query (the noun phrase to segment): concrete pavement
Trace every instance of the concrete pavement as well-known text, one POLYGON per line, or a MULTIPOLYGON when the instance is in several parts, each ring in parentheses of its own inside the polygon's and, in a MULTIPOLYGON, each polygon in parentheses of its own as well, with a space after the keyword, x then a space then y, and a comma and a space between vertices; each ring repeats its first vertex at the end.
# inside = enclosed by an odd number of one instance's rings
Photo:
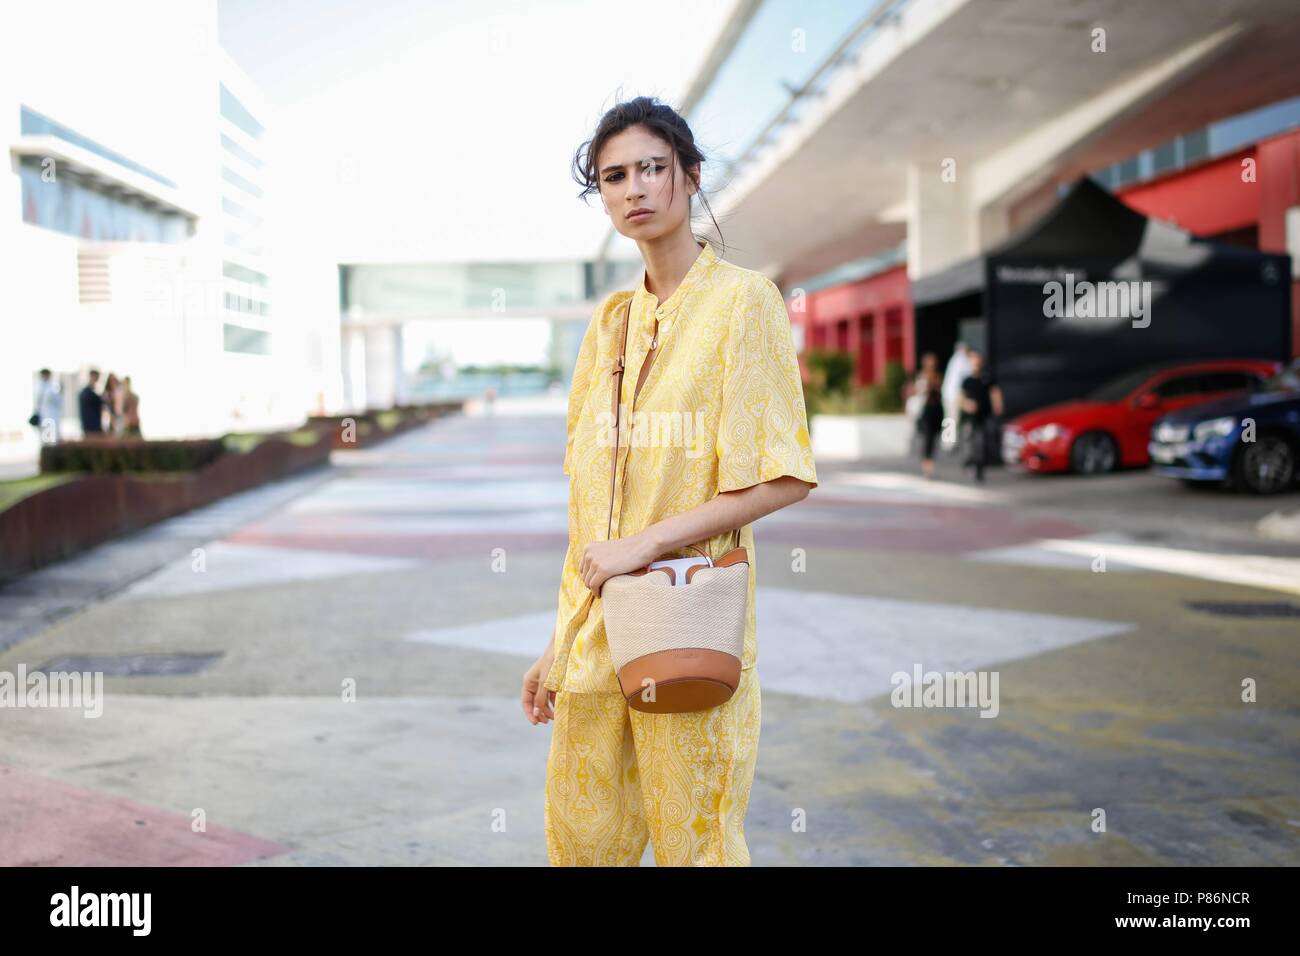
MULTIPOLYGON (((1136 472, 1094 481, 1029 479, 994 471, 987 486, 921 480, 907 461, 818 468, 822 483, 806 500, 757 524, 759 670, 764 695, 761 748, 746 829, 754 864, 1244 864, 1300 862, 1300 765, 1296 749, 1300 670, 1294 642, 1300 548, 1251 538, 1253 499, 1211 498, 1136 472), (893 707, 891 674, 922 670, 998 672, 997 717, 966 708, 893 707), (1241 703, 1241 681, 1258 681, 1258 703, 1241 703)), ((160 551, 169 529, 117 543, 117 564, 136 568, 108 592, 90 590, 0 651, 0 673, 52 664, 107 668, 103 716, 90 720, 74 709, 0 708, 0 864, 545 864, 540 812, 549 727, 528 725, 518 707, 519 676, 548 640, 566 540, 563 417, 498 402, 497 414, 449 417, 370 450, 336 454, 335 467, 215 526, 200 544, 180 535, 160 551)), ((7 612, 70 588, 71 566, 0 597, 7 612)), ((202 527, 202 511, 177 520, 202 527)), ((93 552, 82 567, 105 566, 93 552)))

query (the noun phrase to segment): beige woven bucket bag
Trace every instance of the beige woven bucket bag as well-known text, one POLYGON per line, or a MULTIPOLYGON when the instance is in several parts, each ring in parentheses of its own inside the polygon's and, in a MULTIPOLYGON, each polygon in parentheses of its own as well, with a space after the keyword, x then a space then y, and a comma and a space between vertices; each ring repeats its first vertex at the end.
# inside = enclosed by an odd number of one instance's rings
MULTIPOLYGON (((735 530, 736 546, 716 561, 698 547, 691 547, 703 557, 697 562, 676 562, 678 566, 649 564, 645 568, 608 578, 601 587, 605 630, 612 661, 629 707, 650 713, 673 713, 703 710, 726 702, 735 693, 740 680, 748 605, 749 557, 740 544, 740 529, 735 530)), ((630 303, 629 299, 617 363, 613 371, 613 410, 615 438, 611 471, 610 523, 612 529, 613 497, 618 457, 619 407, 630 303)), ((633 406, 654 355, 655 337, 650 358, 644 363, 633 399, 633 406)))

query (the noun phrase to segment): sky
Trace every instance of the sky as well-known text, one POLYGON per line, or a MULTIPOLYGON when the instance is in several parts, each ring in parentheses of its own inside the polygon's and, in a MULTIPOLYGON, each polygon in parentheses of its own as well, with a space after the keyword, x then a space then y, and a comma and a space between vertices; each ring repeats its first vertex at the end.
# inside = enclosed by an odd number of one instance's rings
POLYGON ((570 169, 576 148, 590 135, 601 113, 619 100, 646 93, 675 103, 697 72, 734 0, 661 0, 651 3, 586 0, 275 0, 218 0, 222 47, 257 83, 274 107, 275 159, 292 174, 279 177, 285 204, 313 242, 341 261, 590 259, 609 229, 597 195, 583 203, 570 169))

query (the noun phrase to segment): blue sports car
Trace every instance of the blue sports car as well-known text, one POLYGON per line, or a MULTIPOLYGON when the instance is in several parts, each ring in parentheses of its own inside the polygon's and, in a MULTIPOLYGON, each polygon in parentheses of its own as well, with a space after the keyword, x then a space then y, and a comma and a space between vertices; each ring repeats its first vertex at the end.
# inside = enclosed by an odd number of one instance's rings
POLYGON ((1159 419, 1152 427, 1149 451, 1153 471, 1161 475, 1178 478, 1189 484, 1225 481, 1255 494, 1282 492, 1294 487, 1300 475, 1300 358, 1250 394, 1189 407, 1159 419))

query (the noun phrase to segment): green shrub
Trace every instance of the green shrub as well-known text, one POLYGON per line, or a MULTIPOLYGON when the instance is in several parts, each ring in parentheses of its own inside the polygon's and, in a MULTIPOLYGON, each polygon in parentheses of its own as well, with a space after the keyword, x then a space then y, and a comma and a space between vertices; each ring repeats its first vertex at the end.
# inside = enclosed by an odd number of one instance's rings
POLYGON ((902 391, 907 377, 901 362, 892 360, 886 364, 883 382, 870 386, 869 403, 872 411, 882 413, 893 413, 901 411, 904 405, 902 391))
POLYGON ((264 432, 230 433, 217 438, 190 440, 156 440, 110 437, 48 445, 41 448, 40 469, 42 474, 72 472, 101 473, 187 472, 200 469, 212 463, 224 454, 245 454, 267 439, 277 438, 298 446, 311 445, 322 439, 318 429, 301 428, 292 432, 264 432))
POLYGON ((807 353, 811 381, 804 384, 804 398, 808 416, 818 414, 845 415, 900 412, 903 407, 902 391, 907 377, 901 362, 894 360, 887 363, 883 382, 864 387, 853 384, 853 358, 845 352, 816 350, 807 353))
POLYGON ((169 441, 159 441, 131 438, 102 438, 83 441, 46 445, 41 448, 40 468, 42 473, 66 472, 114 473, 156 471, 186 471, 198 469, 210 464, 224 453, 225 445, 221 438, 169 441))
POLYGON ((245 455, 267 439, 276 438, 297 446, 306 446, 314 444, 322 438, 319 429, 309 428, 303 428, 290 432, 263 432, 229 433, 221 438, 226 452, 245 455))
POLYGON ((835 393, 848 394, 852 388, 854 365, 853 357, 845 351, 825 349, 814 349, 806 352, 806 359, 812 381, 817 390, 823 394, 835 393))

